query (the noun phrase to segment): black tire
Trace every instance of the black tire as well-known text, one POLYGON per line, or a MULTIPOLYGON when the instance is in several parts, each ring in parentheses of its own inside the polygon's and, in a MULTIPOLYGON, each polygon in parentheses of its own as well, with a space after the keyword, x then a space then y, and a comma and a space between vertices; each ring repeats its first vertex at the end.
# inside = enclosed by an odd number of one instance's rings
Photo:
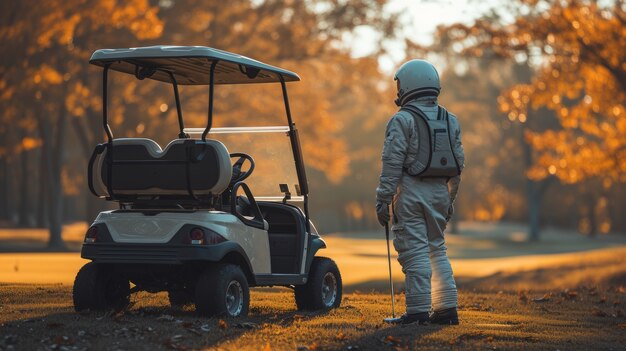
POLYGON ((94 310, 123 309, 129 304, 130 298, 130 286, 129 281, 117 273, 109 267, 90 262, 83 266, 79 271, 75 279, 73 287, 73 299, 75 311, 79 312, 85 310, 94 310))
POLYGON ((208 269, 198 278, 195 290, 195 300, 196 312, 203 316, 222 316, 227 318, 244 316, 248 315, 250 297, 248 281, 245 275, 240 267, 232 264, 219 264, 208 269))
POLYGON ((181 290, 172 290, 168 291, 168 298, 171 306, 177 308, 181 308, 194 302, 194 297, 192 292, 187 289, 181 290))
POLYGON ((323 257, 314 257, 310 270, 307 283, 304 285, 299 285, 295 287, 295 296, 296 304, 299 310, 327 310, 339 307, 341 303, 342 295, 342 282, 340 273, 337 266, 333 260, 323 257))

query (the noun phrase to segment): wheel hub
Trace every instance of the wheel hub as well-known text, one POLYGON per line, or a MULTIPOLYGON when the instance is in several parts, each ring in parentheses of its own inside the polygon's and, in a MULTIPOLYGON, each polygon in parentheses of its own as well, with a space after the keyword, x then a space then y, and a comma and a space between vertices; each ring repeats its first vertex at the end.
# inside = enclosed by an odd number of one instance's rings
POLYGON ((337 280, 335 276, 332 272, 327 272, 324 277, 322 285, 322 301, 326 307, 332 307, 336 300, 337 294, 337 280))
POLYGON ((236 280, 232 280, 227 286, 225 295, 226 309, 230 316, 238 316, 242 312, 244 300, 243 295, 243 289, 240 283, 236 280))

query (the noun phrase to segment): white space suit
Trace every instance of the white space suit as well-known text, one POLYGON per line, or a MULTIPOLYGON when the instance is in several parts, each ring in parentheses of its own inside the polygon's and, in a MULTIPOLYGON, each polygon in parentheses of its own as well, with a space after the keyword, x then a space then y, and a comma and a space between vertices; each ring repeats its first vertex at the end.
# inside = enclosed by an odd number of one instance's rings
MULTIPOLYGON (((452 206, 458 190, 460 176, 450 177, 423 177, 409 175, 407 171, 419 161, 418 152, 420 140, 414 116, 409 111, 401 110, 392 117, 387 126, 382 157, 383 166, 377 193, 377 210, 382 207, 394 201, 393 222, 394 246, 398 254, 398 260, 406 277, 406 309, 408 314, 426 313, 432 309, 436 312, 457 307, 457 291, 446 249, 444 234, 447 222, 452 213, 452 206)), ((439 92, 439 78, 435 70, 436 85, 418 74, 413 82, 402 82, 402 67, 396 76, 399 81, 398 105, 410 104, 418 108, 430 119, 436 119, 438 111, 437 96, 439 92), (403 83, 409 83, 409 88, 403 87, 403 83)), ((464 164, 464 155, 459 124, 457 119, 453 114, 449 114, 450 135, 451 147, 461 170, 464 164)), ((416 60, 421 64, 416 67, 422 69, 424 61, 433 68, 427 61, 416 60)))

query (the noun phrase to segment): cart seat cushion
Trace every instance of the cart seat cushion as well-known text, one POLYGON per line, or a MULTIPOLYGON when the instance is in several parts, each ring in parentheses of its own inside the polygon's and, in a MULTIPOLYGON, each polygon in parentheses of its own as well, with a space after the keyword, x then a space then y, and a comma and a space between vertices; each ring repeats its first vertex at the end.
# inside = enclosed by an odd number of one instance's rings
POLYGON ((191 191, 195 196, 220 195, 228 186, 233 175, 228 151, 222 143, 216 140, 180 139, 173 140, 163 150, 154 140, 142 138, 118 138, 110 144, 104 144, 97 147, 90 161, 90 176, 94 192, 101 196, 112 197, 109 193, 109 181, 113 195, 138 196, 176 195, 189 196, 191 191))

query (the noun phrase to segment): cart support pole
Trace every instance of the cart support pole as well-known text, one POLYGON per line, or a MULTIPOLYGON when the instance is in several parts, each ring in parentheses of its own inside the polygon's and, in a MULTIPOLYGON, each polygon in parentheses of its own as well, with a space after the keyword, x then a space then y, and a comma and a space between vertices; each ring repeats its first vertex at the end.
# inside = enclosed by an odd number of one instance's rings
POLYGON ((175 100, 177 111, 178 120, 180 132, 179 133, 179 138, 184 139, 182 138, 186 138, 186 136, 184 132, 184 122, 183 120, 181 104, 179 94, 178 86, 177 82, 173 73, 168 71, 173 87, 174 91, 175 100))
POLYGON ((309 193, 307 176, 302 155, 300 141, 299 142, 298 132, 292 120, 285 79, 281 74, 277 74, 280 80, 288 123, 289 129, 289 134, 298 180, 302 194, 304 198, 304 208, 306 223, 306 229, 310 234, 310 226, 308 206, 308 193, 309 193))
POLYGON ((108 73, 110 64, 105 64, 103 71, 102 100, 103 125, 106 135, 107 133, 108 142, 111 143, 113 139, 113 136, 110 128, 108 124, 108 112, 107 108, 108 102, 108 98, 107 94, 108 90, 108 73))
POLYGON ((202 135, 202 140, 204 141, 206 140, 206 136, 209 132, 212 126, 213 115, 214 93, 214 83, 215 69, 218 62, 217 60, 213 60, 210 69, 209 96, 208 118, 207 125, 202 135))

